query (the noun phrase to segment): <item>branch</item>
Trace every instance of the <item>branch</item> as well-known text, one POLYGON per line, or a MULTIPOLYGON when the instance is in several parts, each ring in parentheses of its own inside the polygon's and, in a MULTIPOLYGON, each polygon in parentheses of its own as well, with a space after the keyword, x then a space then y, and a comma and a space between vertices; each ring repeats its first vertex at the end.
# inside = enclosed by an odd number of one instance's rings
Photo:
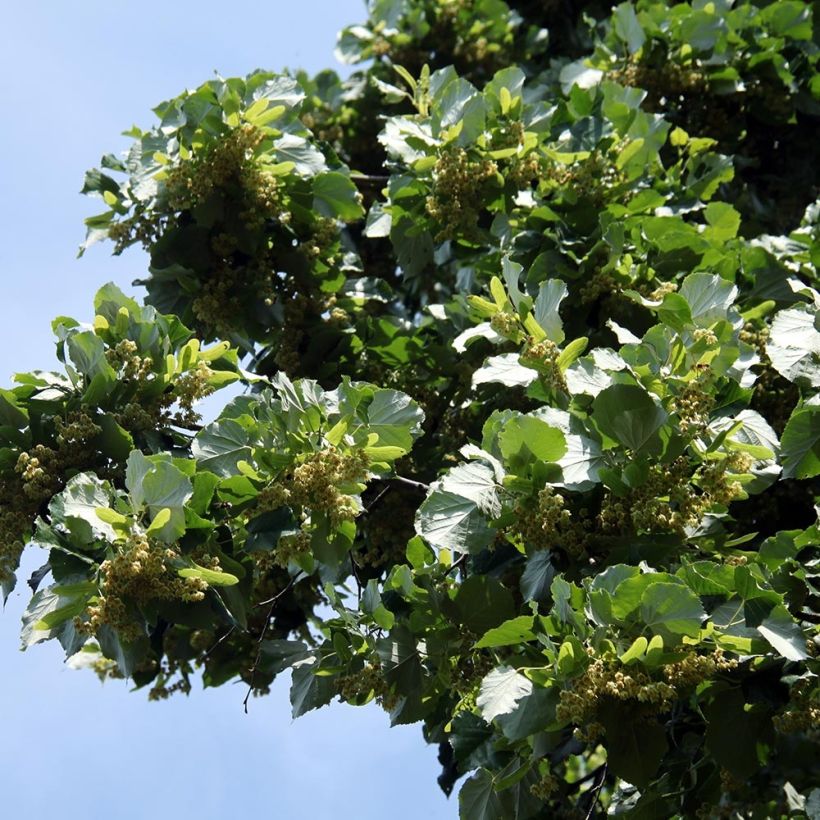
POLYGON ((607 763, 603 763, 598 770, 598 776, 594 784, 588 793, 590 797, 590 802, 584 820, 589 820, 593 815, 594 810, 597 803, 607 775, 607 763))
POLYGON ((350 175, 350 179, 356 184, 363 185, 384 185, 389 181, 390 177, 389 175, 373 175, 354 173, 350 175))
POLYGON ((465 552, 452 564, 445 574, 447 575, 460 567, 464 564, 468 557, 468 553, 465 552))
POLYGON ((212 652, 214 652, 220 644, 222 644, 233 633, 236 628, 235 626, 231 626, 229 630, 216 641, 205 653, 203 657, 206 658, 210 656, 212 652))
POLYGON ((248 690, 243 701, 244 714, 248 714, 248 703, 253 690, 255 677, 261 658, 263 642, 272 617, 275 606, 279 599, 292 588, 295 582, 296 578, 291 578, 288 584, 281 591, 271 598, 256 605, 258 606, 270 603, 263 627, 257 642, 257 650, 254 662, 250 670, 250 680, 248 690))
POLYGON ((389 478, 389 480, 393 480, 398 481, 404 484, 426 492, 430 489, 430 485, 425 483, 406 478, 401 476, 396 475, 389 478))
POLYGON ((360 566, 356 562, 351 548, 348 554, 350 561, 352 570, 352 574, 356 583, 357 589, 357 602, 359 607, 361 606, 362 582, 359 573, 360 566))

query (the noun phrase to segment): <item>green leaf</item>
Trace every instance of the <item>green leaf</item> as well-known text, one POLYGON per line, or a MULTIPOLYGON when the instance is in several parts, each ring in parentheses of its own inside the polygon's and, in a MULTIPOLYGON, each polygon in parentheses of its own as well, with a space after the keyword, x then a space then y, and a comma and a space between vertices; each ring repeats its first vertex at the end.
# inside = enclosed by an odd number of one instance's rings
POLYGON ((442 491, 449 492, 474 502, 480 511, 490 518, 497 518, 501 513, 502 507, 494 469, 487 464, 480 461, 472 461, 452 468, 444 475, 438 483, 442 491))
POLYGON ((106 358, 105 353, 105 345, 102 339, 92 331, 83 331, 70 334, 67 343, 69 357, 79 372, 83 374, 89 380, 96 376, 102 376, 105 380, 106 384, 113 385, 116 379, 116 374, 106 358))
POLYGON ((476 502, 455 493, 433 488, 417 512, 415 524, 416 532, 433 547, 461 552, 478 552, 487 547, 495 538, 496 530, 491 528, 476 502))
POLYGON ((641 596, 641 615, 644 621, 654 632, 663 635, 667 632, 694 637, 699 636, 700 626, 706 615, 699 597, 684 586, 672 583, 656 582, 650 585, 641 596))
POLYGON ((313 182, 314 209, 323 216, 330 218, 336 218, 346 222, 351 222, 364 217, 364 211, 359 201, 357 189, 355 185, 349 177, 339 172, 329 172, 316 177, 313 182))
POLYGON ((656 774, 667 751, 668 747, 664 727, 651 718, 643 719, 629 709, 611 701, 604 701, 598 712, 598 716, 606 731, 607 764, 612 773, 640 789, 645 789, 656 774))
POLYGON ((236 576, 226 572, 218 571, 202 567, 194 563, 192 566, 179 569, 177 572, 180 577, 187 578, 197 578, 204 581, 211 586, 232 586, 239 583, 239 579, 236 576))
POLYGON ((56 585, 35 593, 22 616, 21 648, 26 649, 34 644, 57 637, 68 654, 73 654, 85 641, 85 636, 78 634, 74 626, 74 618, 83 612, 92 596, 96 594, 96 585, 88 580, 75 583, 56 585))
POLYGON ((290 695, 293 717, 297 718, 311 710, 328 704, 336 693, 336 686, 333 677, 314 674, 318 668, 313 655, 294 664, 293 668, 290 695))
POLYGON ((703 710, 707 720, 705 738, 707 749, 717 763, 739 777, 747 778, 760 768, 761 762, 757 750, 762 738, 765 727, 759 713, 748 709, 742 692, 738 689, 730 689, 723 692, 718 692, 710 702, 705 703, 703 710))
POLYGON ((567 453, 567 443, 563 432, 540 419, 532 416, 520 415, 509 420, 498 436, 498 443, 502 454, 514 470, 522 467, 532 458, 544 462, 557 462, 567 453))
POLYGON ((780 311, 775 315, 766 344, 766 351, 774 368, 785 378, 801 386, 816 388, 820 386, 820 335, 815 324, 817 311, 805 306, 780 311))
POLYGON ((705 234, 709 239, 720 244, 736 237, 740 225, 741 217, 732 205, 722 202, 710 202, 705 209, 704 214, 709 227, 705 234))
POLYGON ((700 327, 708 327, 720 320, 727 318, 729 310, 738 295, 736 286, 722 278, 713 274, 698 272, 687 276, 681 286, 679 293, 689 304, 693 321, 700 327))
POLYGON ((221 419, 208 425, 199 432, 192 443, 191 453, 202 467, 221 477, 229 477, 238 473, 238 462, 251 459, 251 450, 248 432, 239 422, 232 419, 221 419))
POLYGON ((474 646, 478 649, 522 644, 535 639, 533 628, 534 616, 519 616, 519 617, 506 621, 499 626, 488 630, 474 646))
POLYGON ((379 445, 397 447, 404 453, 409 452, 415 439, 421 432, 424 415, 417 403, 404 393, 389 389, 376 389, 366 413, 369 432, 378 434, 379 445))
POLYGON ((481 768, 465 782, 459 793, 459 820, 498 820, 504 816, 500 799, 494 789, 492 773, 485 768, 481 768))
POLYGON ((517 708, 507 714, 499 715, 496 720, 506 738, 513 742, 525 739, 543 730, 555 721, 555 711, 559 701, 559 692, 557 687, 547 688, 534 686, 530 694, 518 699, 517 708))
POLYGON ((169 508, 161 508, 154 516, 152 521, 145 533, 150 536, 156 536, 162 531, 164 527, 170 523, 172 513, 169 508))
POLYGON ((646 36, 639 22, 632 3, 624 2, 617 6, 613 13, 613 26, 616 34, 627 46, 629 53, 633 54, 640 50, 645 41, 646 36))
POLYGON ((783 470, 783 478, 795 478, 802 479, 811 478, 820 474, 820 406, 813 405, 800 408, 794 411, 785 427, 781 441, 781 455, 783 470))
POLYGON ((405 625, 398 625, 393 628, 388 636, 377 641, 376 649, 385 678, 390 685, 395 686, 400 693, 415 700, 420 700, 423 676, 417 641, 412 632, 405 625))
POLYGON ((552 279, 544 281, 540 284, 538 293, 533 308, 535 320, 544 331, 548 339, 556 344, 561 344, 565 337, 562 320, 559 311, 560 304, 566 297, 568 292, 566 284, 559 280, 552 279))
POLYGON ((488 357, 480 368, 474 371, 472 378, 472 383, 474 387, 482 384, 495 383, 510 387, 525 387, 533 383, 537 378, 536 371, 519 363, 519 355, 515 353, 506 353, 496 356, 488 357))
POLYGON ((92 474, 80 473, 69 480, 64 490, 53 498, 49 505, 49 511, 54 523, 63 524, 70 532, 73 540, 78 545, 90 545, 96 540, 107 542, 116 540, 117 534, 112 526, 99 517, 97 509, 110 506, 111 490, 109 485, 92 474))
POLYGON ((361 603, 362 611, 372 616, 374 620, 379 626, 388 631, 393 628, 395 621, 395 615, 383 605, 381 596, 378 587, 378 581, 371 578, 368 582, 363 594, 361 603))
POLYGON ((454 601, 459 621, 476 634, 483 635, 490 630, 515 617, 516 608, 511 592, 495 579, 488 576, 472 575, 460 586, 454 601))
POLYGON ((660 445, 658 432, 669 416, 666 412, 648 393, 638 386, 616 384, 603 390, 593 401, 593 419, 603 433, 636 453, 657 450, 660 445))
POLYGON ((778 605, 772 609, 768 616, 757 626, 757 630, 778 653, 789 660, 796 661, 802 661, 809 657, 806 648, 806 638, 798 625, 785 607, 778 605))
POLYGON ((131 497, 132 507, 136 513, 146 506, 153 517, 161 510, 166 508, 171 512, 167 522, 155 532, 155 536, 169 543, 182 536, 185 531, 185 519, 184 506, 193 494, 193 486, 191 481, 173 462, 170 456, 162 455, 147 457, 138 451, 133 451, 128 458, 125 482, 131 497))
POLYGON ((555 570, 551 560, 549 551, 538 551, 528 559, 519 583, 521 593, 526 601, 546 602, 550 596, 550 587, 555 574, 555 570))
POLYGON ((483 718, 489 723, 499 716, 513 712, 516 708, 519 700, 531 693, 533 686, 530 680, 513 668, 506 666, 500 666, 488 674, 482 681, 476 703, 483 718))

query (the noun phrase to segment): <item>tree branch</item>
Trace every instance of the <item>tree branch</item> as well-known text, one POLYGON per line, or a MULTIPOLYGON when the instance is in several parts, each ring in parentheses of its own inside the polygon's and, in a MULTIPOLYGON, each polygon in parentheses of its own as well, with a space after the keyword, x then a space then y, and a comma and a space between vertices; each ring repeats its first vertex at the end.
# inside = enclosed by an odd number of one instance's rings
POLYGON ((401 476, 396 475, 389 478, 389 480, 394 480, 417 489, 424 490, 425 492, 429 491, 430 485, 425 483, 406 478, 401 476))
POLYGON ((607 775, 607 763, 603 763, 597 771, 598 775, 592 787, 588 793, 590 800, 584 820, 591 820, 595 807, 597 803, 607 775))
POLYGON ((253 690, 255 677, 261 658, 263 642, 272 617, 275 606, 279 599, 292 588, 295 582, 296 578, 291 578, 288 584, 281 591, 271 598, 257 604, 259 606, 270 603, 260 635, 257 641, 257 650, 254 662, 250 670, 250 680, 248 690, 243 701, 244 714, 248 714, 248 703, 253 690))

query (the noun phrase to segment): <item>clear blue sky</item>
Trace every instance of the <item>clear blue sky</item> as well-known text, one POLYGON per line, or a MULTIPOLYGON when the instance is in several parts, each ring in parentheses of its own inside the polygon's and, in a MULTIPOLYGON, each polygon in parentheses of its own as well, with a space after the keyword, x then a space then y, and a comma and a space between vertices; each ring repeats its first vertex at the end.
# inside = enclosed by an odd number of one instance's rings
MULTIPOLYGON (((336 705, 291 721, 284 679, 268 698, 253 700, 249 717, 242 713, 243 690, 233 685, 154 705, 122 683, 99 684, 93 674, 65 669, 58 646, 44 645, 20 654, 18 634, 25 593, 17 591, 0 617, 0 764, 3 816, 17 820, 136 820, 252 818, 315 820, 436 820, 457 817, 457 807, 437 790, 435 749, 424 745, 419 727, 390 728, 381 710, 336 705)), ((132 280, 145 272, 145 258, 137 251, 113 259, 107 247, 96 247, 79 262, 74 256, 83 234, 82 218, 96 210, 97 204, 78 195, 84 173, 104 152, 121 150, 128 142, 119 134, 135 122, 148 125, 153 105, 209 78, 215 70, 226 76, 263 68, 304 67, 313 71, 332 65, 336 30, 363 17, 360 0, 249 1, 127 0, 7 0, 0 25, 0 167, 3 182, 0 200, 0 384, 9 384, 12 372, 55 368, 49 321, 60 313, 88 321, 95 288, 111 279, 128 291, 132 280)), ((30 556, 21 576, 41 562, 41 556, 30 556)))

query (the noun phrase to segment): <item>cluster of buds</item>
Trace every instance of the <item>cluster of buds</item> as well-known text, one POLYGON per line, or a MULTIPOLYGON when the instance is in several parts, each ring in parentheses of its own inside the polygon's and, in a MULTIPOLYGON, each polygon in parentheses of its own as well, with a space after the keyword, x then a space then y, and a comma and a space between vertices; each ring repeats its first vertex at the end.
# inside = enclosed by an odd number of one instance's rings
POLYGON ((560 693, 556 716, 558 720, 580 725, 587 723, 593 719, 605 699, 638 703, 649 706, 653 712, 658 714, 668 711, 677 696, 675 688, 666 682, 654 681, 647 673, 638 670, 628 671, 616 661, 594 659, 588 666, 584 673, 570 683, 569 687, 560 693))
POLYGON ((18 457, 15 468, 22 482, 22 490, 25 496, 35 502, 40 502, 50 497, 60 490, 62 479, 62 464, 57 451, 42 444, 37 444, 29 451, 22 452, 18 457))
POLYGON ((564 545, 573 528, 573 522, 570 510, 566 509, 564 497, 550 486, 545 486, 538 494, 535 505, 523 503, 516 508, 515 530, 522 538, 525 544, 539 550, 552 549, 564 545))
POLYGON ((386 694, 389 690, 380 668, 372 663, 368 663, 358 672, 338 677, 336 681, 339 695, 342 701, 360 704, 367 702, 374 697, 380 697, 386 694))
POLYGON ((642 88, 659 96, 674 97, 681 95, 698 95, 708 92, 708 81, 703 72, 691 66, 684 65, 672 60, 667 60, 658 68, 642 64, 634 57, 623 67, 608 71, 608 78, 625 86, 642 88))
POLYGON ((36 509, 27 498, 14 490, 9 482, 0 481, 0 584, 9 581, 17 567, 32 527, 32 522, 36 509))
POLYGON ((620 292, 622 287, 619 284, 610 274, 596 271, 596 273, 584 283, 580 290, 580 297, 582 302, 586 304, 594 303, 603 297, 611 296, 620 292))
POLYGON ((114 255, 120 254, 128 247, 138 242, 144 249, 148 250, 155 244, 162 234, 165 220, 163 216, 152 211, 144 211, 113 223, 108 227, 108 237, 114 244, 114 255))
POLYGON ((686 383, 681 391, 672 399, 671 410, 677 414, 679 427, 682 433, 695 436, 703 433, 708 425, 710 413, 714 407, 715 401, 714 393, 708 388, 711 381, 711 374, 708 370, 697 375, 693 380, 686 383))
POLYGON ((302 530, 295 534, 282 536, 273 552, 273 559, 275 564, 280 567, 286 568, 291 561, 297 561, 301 558, 310 553, 311 543, 311 536, 308 531, 302 530))
POLYGON ((354 519, 359 511, 353 497, 340 491, 339 487, 357 485, 367 477, 370 460, 363 450, 355 450, 348 454, 342 454, 334 446, 323 450, 313 453, 282 477, 263 488, 258 495, 256 510, 262 512, 288 506, 295 509, 302 508, 327 515, 332 525, 336 526, 343 521, 354 519))
POLYGON ((165 410, 162 415, 162 420, 184 427, 192 427, 200 421, 200 414, 194 410, 195 404, 212 393, 213 389, 209 380, 214 374, 204 361, 199 361, 195 368, 187 371, 177 378, 173 385, 173 390, 168 394, 163 396, 165 410))
POLYGON ((305 461, 294 468, 287 482, 289 493, 289 505, 308 509, 326 514, 335 527, 343 521, 353 520, 359 512, 353 497, 339 491, 339 486, 358 484, 367 476, 370 460, 363 450, 356 450, 349 454, 343 454, 332 447, 309 456, 305 461))
POLYGON ((789 704, 787 708, 773 718, 773 723, 776 730, 784 735, 799 732, 810 733, 814 739, 820 738, 820 688, 816 687, 812 688, 812 681, 805 679, 800 679, 791 687, 789 704))
POLYGON ((586 159, 576 161, 569 165, 553 163, 546 168, 546 176, 552 183, 554 189, 572 194, 575 198, 588 200, 597 205, 601 204, 606 200, 609 190, 624 181, 624 174, 615 164, 615 157, 610 155, 614 149, 604 150, 595 149, 586 159))
POLYGON ((738 660, 726 658, 722 649, 718 648, 708 655, 700 655, 693 651, 687 652, 681 660, 666 664, 662 668, 662 673, 665 680, 680 693, 695 687, 719 673, 728 672, 737 668, 738 660))
POLYGON ((521 363, 538 371, 542 381, 548 389, 566 393, 568 390, 564 374, 559 365, 559 360, 561 352, 558 346, 548 339, 536 343, 532 339, 528 339, 526 346, 520 357, 521 363))
MULTIPOLYGON (((139 356, 137 343, 125 338, 106 351, 106 359, 117 371, 119 380, 130 384, 135 393, 134 400, 125 404, 114 417, 124 429, 134 432, 145 432, 163 424, 174 424, 186 427, 193 427, 200 418, 193 408, 196 402, 214 392, 208 381, 213 374, 204 361, 199 361, 194 368, 183 373, 175 379, 170 388, 162 392, 159 396, 146 399, 141 394, 151 387, 155 377, 155 362, 151 356, 139 356)), ((72 428, 75 437, 84 433, 87 440, 97 434, 91 428, 89 419, 83 426, 74 421, 72 428)))
POLYGON ((105 354, 108 362, 117 372, 120 379, 132 382, 146 382, 151 378, 154 368, 154 363, 151 357, 142 357, 138 355, 138 346, 133 340, 123 339, 113 347, 107 349, 105 354))
MULTIPOLYGON (((132 606, 140 607, 150 601, 160 600, 190 602, 203 601, 208 583, 197 577, 181 578, 174 567, 181 555, 172 547, 153 540, 142 534, 132 534, 114 556, 104 561, 100 567, 100 595, 87 609, 87 620, 78 619, 77 627, 88 634, 96 633, 103 624, 113 627, 127 640, 137 638, 143 631, 130 612, 132 606)), ((207 555, 198 556, 199 565, 219 571, 219 560, 207 555)))
POLYGON ((599 525, 604 530, 623 532, 628 531, 642 532, 671 531, 685 537, 687 529, 697 526, 705 514, 718 505, 727 505, 743 495, 742 485, 733 476, 748 472, 753 460, 745 453, 731 452, 725 458, 708 462, 698 469, 691 465, 686 457, 679 457, 669 464, 652 465, 647 480, 624 497, 607 494, 599 514, 599 525))
POLYGON ((432 191, 426 202, 426 211, 440 226, 436 241, 460 238, 471 238, 476 235, 478 218, 484 202, 482 188, 487 180, 496 176, 498 172, 496 162, 485 158, 471 159, 466 151, 459 147, 447 147, 440 152, 434 168, 432 191))
POLYGON ((559 789, 561 783, 557 778, 550 774, 546 774, 539 780, 530 786, 530 793, 538 799, 544 802, 548 802, 559 789))
MULTIPOLYGON (((179 660, 167 653, 162 662, 152 686, 148 693, 148 700, 153 701, 165 700, 176 693, 189 694, 191 690, 190 676, 193 671, 191 663, 186 660, 179 660)), ((170 636, 173 633, 166 633, 170 636)))
POLYGON ((168 173, 166 187, 169 208, 174 211, 190 210, 216 191, 229 191, 237 195, 245 209, 240 213, 244 221, 251 226, 258 226, 266 219, 276 216, 280 209, 279 182, 270 172, 261 169, 253 159, 264 139, 264 133, 256 127, 246 124, 233 130, 210 146, 201 154, 175 165, 168 173))

